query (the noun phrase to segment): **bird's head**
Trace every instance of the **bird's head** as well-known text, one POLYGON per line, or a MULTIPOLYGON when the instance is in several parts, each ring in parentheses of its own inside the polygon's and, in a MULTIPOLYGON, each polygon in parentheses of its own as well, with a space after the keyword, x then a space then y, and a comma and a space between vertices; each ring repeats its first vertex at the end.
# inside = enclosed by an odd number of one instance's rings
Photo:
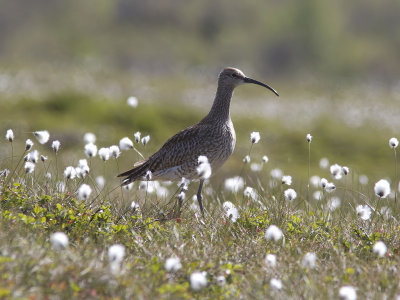
POLYGON ((266 84, 250 78, 245 75, 241 70, 234 68, 230 67, 224 69, 220 72, 218 82, 219 80, 219 84, 231 86, 235 87, 241 84, 248 83, 256 84, 264 87, 272 91, 275 95, 279 96, 277 92, 272 88, 266 84))

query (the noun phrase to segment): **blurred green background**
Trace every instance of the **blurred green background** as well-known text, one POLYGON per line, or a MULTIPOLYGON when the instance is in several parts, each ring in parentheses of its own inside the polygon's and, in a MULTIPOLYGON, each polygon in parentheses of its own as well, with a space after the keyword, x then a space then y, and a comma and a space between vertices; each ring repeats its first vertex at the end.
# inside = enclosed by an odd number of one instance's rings
MULTIPOLYGON (((257 86, 243 86, 237 89, 232 104, 232 116, 238 135, 238 145, 234 156, 219 174, 231 176, 240 171, 242 157, 248 153, 250 131, 260 131, 262 140, 253 150, 253 161, 260 161, 262 155, 270 156, 269 168, 278 167, 288 174, 306 177, 308 161, 308 146, 304 138, 308 132, 313 135, 311 162, 312 173, 329 176, 319 170, 318 161, 325 156, 333 163, 348 165, 355 172, 368 174, 371 178, 393 177, 393 152, 388 146, 388 139, 400 132, 400 2, 395 0, 376 1, 372 0, 334 1, 309 0, 199 1, 156 0, 152 1, 126 0, 66 1, 60 0, 12 1, 0 0, 0 129, 4 132, 12 127, 21 143, 31 136, 30 131, 48 129, 53 138, 59 138, 66 152, 83 147, 82 135, 90 130, 97 135, 99 147, 117 143, 124 135, 132 138, 135 130, 151 135, 151 142, 144 151, 148 155, 159 147, 173 133, 200 120, 210 107, 215 93, 217 73, 225 66, 238 67, 251 77, 268 83, 280 93, 280 99, 257 86), (129 95, 139 98, 139 106, 134 109, 125 104, 129 95)), ((8 143, 2 139, 1 162, 7 162, 10 156, 8 143)), ((126 160, 126 167, 132 162, 133 155, 126 160)))

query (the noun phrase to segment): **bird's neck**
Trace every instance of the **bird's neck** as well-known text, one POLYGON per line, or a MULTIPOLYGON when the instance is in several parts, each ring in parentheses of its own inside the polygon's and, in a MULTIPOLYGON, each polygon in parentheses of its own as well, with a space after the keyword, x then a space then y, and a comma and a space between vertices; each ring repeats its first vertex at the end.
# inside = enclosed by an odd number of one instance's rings
POLYGON ((231 99, 233 94, 234 86, 219 85, 217 91, 212 107, 209 113, 206 118, 209 120, 216 120, 220 122, 226 122, 230 120, 230 107, 231 99))

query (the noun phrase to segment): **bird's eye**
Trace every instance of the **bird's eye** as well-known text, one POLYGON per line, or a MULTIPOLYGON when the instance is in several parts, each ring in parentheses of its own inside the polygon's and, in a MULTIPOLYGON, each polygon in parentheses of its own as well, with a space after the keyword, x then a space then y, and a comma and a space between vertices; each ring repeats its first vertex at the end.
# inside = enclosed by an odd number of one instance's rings
POLYGON ((236 73, 234 73, 230 75, 232 76, 232 77, 236 79, 240 78, 239 77, 236 73))

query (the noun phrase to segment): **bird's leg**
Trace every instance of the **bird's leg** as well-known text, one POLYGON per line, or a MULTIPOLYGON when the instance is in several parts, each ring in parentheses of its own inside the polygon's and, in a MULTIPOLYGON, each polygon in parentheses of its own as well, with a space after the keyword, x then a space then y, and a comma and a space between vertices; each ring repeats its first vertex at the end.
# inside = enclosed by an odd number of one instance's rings
POLYGON ((204 218, 204 211, 202 201, 202 191, 204 180, 205 179, 201 179, 200 181, 199 188, 197 194, 197 198, 199 205, 203 218, 204 218))

